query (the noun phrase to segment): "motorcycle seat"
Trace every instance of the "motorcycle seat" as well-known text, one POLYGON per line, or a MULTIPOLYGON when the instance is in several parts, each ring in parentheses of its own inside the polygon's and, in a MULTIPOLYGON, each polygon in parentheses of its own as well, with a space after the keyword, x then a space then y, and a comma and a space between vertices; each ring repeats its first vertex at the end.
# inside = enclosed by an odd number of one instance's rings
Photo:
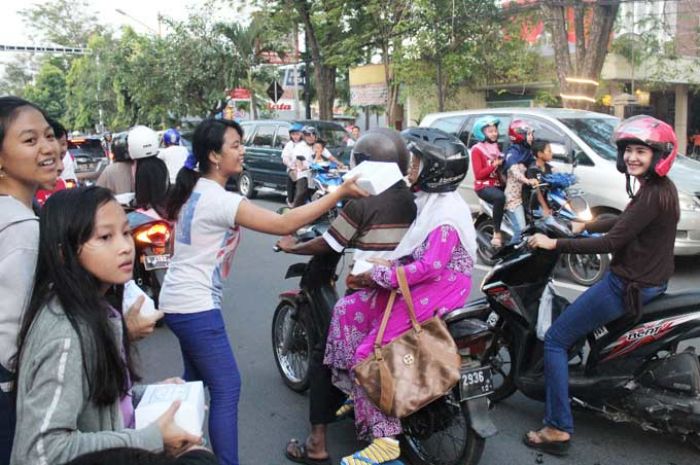
POLYGON ((678 309, 695 306, 700 308, 700 291, 690 290, 671 293, 665 293, 657 297, 642 307, 642 317, 662 317, 666 314, 672 314, 676 313, 678 309))

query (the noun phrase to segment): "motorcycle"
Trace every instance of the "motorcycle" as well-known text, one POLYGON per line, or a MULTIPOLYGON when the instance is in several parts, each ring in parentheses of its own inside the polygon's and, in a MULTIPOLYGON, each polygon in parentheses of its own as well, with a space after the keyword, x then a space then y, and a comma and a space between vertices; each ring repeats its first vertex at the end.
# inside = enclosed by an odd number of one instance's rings
POLYGON ((156 308, 158 308, 158 299, 165 275, 169 266, 173 248, 173 237, 172 233, 173 227, 168 221, 162 218, 153 210, 132 209, 133 194, 122 194, 116 196, 117 200, 125 209, 135 246, 135 258, 133 278, 136 283, 154 302, 156 308))
MULTIPOLYGON (((458 347, 462 359, 461 380, 449 394, 403 419, 402 449, 413 465, 476 465, 482 454, 486 438, 496 434, 497 430, 489 418, 487 397, 491 390, 491 369, 480 362, 485 349, 491 342, 491 334, 487 325, 478 319, 470 318, 471 310, 464 308, 448 313, 443 317, 458 347)), ((309 386, 309 366, 312 350, 318 341, 326 340, 320 329, 327 327, 338 296, 335 286, 337 278, 336 268, 343 254, 327 254, 312 257, 308 263, 293 264, 288 268, 285 279, 301 277, 299 288, 282 293, 272 320, 272 344, 276 365, 285 384, 295 392, 304 392, 309 386)), ((328 227, 328 223, 318 223, 297 231, 296 238, 300 241, 308 241, 323 234, 328 227)))
MULTIPOLYGON (((309 188, 312 192, 310 197, 310 201, 315 201, 329 193, 333 192, 338 189, 343 182, 342 176, 347 172, 347 169, 339 169, 336 164, 331 162, 323 162, 321 163, 315 162, 310 165, 309 169, 311 174, 309 181, 309 188)), ((344 201, 338 201, 335 207, 330 210, 326 215, 326 219, 331 222, 335 219, 344 205, 344 201)))
MULTIPOLYGON (((580 191, 571 188, 577 181, 575 175, 568 173, 552 173, 543 176, 539 187, 553 213, 572 220, 571 202, 585 202, 580 191)), ((591 286, 602 278, 609 265, 610 259, 610 254, 563 254, 558 265, 564 269, 575 283, 586 286, 591 286)), ((475 218, 475 227, 477 231, 477 252, 481 261, 488 266, 493 266, 496 262, 494 256, 497 252, 490 243, 494 231, 492 206, 484 200, 480 200, 481 213, 475 218)), ((542 218, 543 215, 536 196, 536 192, 533 188, 530 197, 526 203, 526 219, 528 224, 537 219, 542 218)), ((501 229, 506 244, 513 236, 513 229, 508 217, 504 216, 501 229)), ((592 220, 593 216, 588 208, 584 221, 592 220)))
MULTIPOLYGON (((569 351, 570 369, 569 388, 573 405, 595 413, 612 421, 633 423, 645 430, 675 434, 700 446, 700 362, 694 348, 687 345, 690 339, 700 336, 700 291, 662 294, 644 306, 639 321, 624 317, 595 330, 569 351)), ((504 379, 497 379, 492 401, 503 400, 519 390, 528 397, 538 400, 545 400, 544 357, 543 342, 538 339, 536 330, 540 301, 546 291, 551 292, 550 277, 559 259, 559 252, 540 249, 529 250, 524 239, 520 244, 506 247, 498 255, 502 259, 484 278, 482 286, 490 311, 485 321, 495 331, 497 343, 489 348, 484 362, 494 366, 495 372, 504 379), (509 364, 508 370, 503 370, 506 356, 509 364)), ((564 219, 551 216, 535 221, 527 233, 540 232, 554 238, 572 237, 572 233, 564 219)), ((565 310, 568 300, 553 293, 552 315, 565 310)))

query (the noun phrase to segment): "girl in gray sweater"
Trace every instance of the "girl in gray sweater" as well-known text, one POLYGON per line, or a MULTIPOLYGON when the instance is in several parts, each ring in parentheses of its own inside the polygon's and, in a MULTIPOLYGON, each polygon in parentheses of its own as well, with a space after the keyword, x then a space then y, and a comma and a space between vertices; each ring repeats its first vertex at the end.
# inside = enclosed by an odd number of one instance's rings
POLYGON ((48 200, 41 212, 39 255, 35 287, 19 333, 17 375, 17 426, 10 465, 38 464, 45 465, 61 464, 85 453, 118 447, 134 447, 177 454, 201 442, 201 438, 188 434, 174 423, 174 415, 179 405, 175 404, 153 424, 141 430, 133 430, 134 409, 131 396, 132 383, 136 378, 129 355, 129 343, 124 334, 122 314, 107 302, 107 293, 114 293, 120 309, 123 284, 132 277, 134 246, 125 213, 107 189, 96 187, 59 191, 48 200))

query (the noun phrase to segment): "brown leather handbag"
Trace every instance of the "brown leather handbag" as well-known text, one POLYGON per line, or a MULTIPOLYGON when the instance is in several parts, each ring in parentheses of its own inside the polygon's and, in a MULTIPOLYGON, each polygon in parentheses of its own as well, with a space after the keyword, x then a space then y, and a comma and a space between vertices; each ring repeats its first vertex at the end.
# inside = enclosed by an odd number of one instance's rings
POLYGON ((403 418, 415 412, 431 402, 447 394, 460 379, 460 358, 456 345, 449 332, 446 325, 438 315, 421 324, 417 321, 411 295, 406 280, 404 267, 399 267, 397 271, 399 286, 408 310, 412 327, 399 337, 383 346, 381 344, 392 308, 396 298, 396 291, 392 291, 375 341, 373 354, 354 367, 357 382, 364 388, 371 401, 384 413, 394 417, 403 418))

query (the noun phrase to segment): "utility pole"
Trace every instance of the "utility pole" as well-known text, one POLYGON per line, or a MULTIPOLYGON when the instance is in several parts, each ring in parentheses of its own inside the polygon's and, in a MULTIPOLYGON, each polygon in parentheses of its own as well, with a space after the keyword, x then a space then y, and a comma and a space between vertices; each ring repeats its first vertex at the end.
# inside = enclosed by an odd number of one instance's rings
POLYGON ((294 109, 295 119, 300 119, 300 103, 299 99, 298 78, 298 66, 299 50, 298 29, 295 23, 293 32, 294 50, 293 81, 294 109))
POLYGON ((304 34, 305 42, 305 51, 304 55, 305 75, 304 84, 305 102, 306 110, 305 119, 311 119, 311 106, 310 83, 310 65, 309 46, 308 37, 306 33, 304 34))

